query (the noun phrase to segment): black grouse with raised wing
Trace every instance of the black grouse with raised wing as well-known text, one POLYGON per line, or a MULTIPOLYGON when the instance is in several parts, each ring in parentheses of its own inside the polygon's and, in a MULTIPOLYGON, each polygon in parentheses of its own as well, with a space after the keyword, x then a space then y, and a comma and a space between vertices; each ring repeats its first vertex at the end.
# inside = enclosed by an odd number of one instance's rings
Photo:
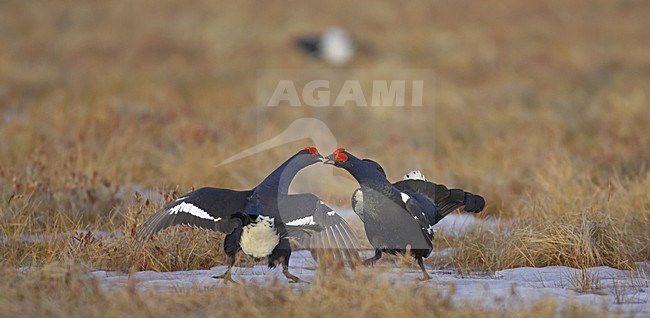
POLYGON ((272 268, 281 263, 284 275, 293 282, 301 282, 299 278, 289 272, 288 268, 291 251, 289 237, 298 237, 311 242, 312 248, 323 247, 318 243, 324 241, 323 236, 332 238, 333 243, 326 247, 333 248, 347 256, 350 260, 354 260, 358 243, 348 224, 336 213, 313 194, 288 194, 288 188, 295 175, 303 168, 319 162, 323 159, 315 147, 307 147, 294 155, 277 168, 254 189, 241 191, 209 187, 204 187, 184 195, 162 208, 146 220, 136 235, 136 239, 142 241, 149 238, 162 229, 176 225, 188 226, 225 233, 224 248, 228 258, 228 268, 224 275, 214 276, 227 282, 235 282, 231 276, 231 270, 239 250, 255 258, 268 257, 268 266, 272 268))

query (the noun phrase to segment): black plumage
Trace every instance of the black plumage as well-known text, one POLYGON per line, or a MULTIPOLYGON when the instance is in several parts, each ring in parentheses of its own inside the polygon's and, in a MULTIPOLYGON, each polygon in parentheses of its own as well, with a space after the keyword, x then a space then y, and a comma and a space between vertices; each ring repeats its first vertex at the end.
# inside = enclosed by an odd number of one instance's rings
POLYGON ((383 168, 377 163, 368 159, 359 159, 347 152, 343 148, 339 148, 332 155, 328 156, 326 162, 348 171, 359 183, 360 187, 352 196, 353 209, 362 218, 368 239, 375 249, 375 255, 364 262, 369 265, 381 258, 382 253, 399 254, 409 254, 416 259, 423 273, 423 279, 430 278, 424 266, 423 259, 429 256, 433 248, 432 241, 434 233, 433 226, 452 211, 464 206, 465 211, 477 213, 484 209, 485 202, 482 197, 459 189, 448 189, 447 187, 422 180, 405 180, 391 184, 387 179, 383 168))
POLYGON ((300 49, 310 56, 318 57, 320 53, 321 47, 321 41, 319 37, 315 36, 304 36, 297 39, 296 43, 299 49, 300 49))
MULTIPOLYGON (((431 201, 438 212, 435 219, 433 220, 433 224, 437 224, 444 217, 454 211, 462 207, 464 212, 477 213, 481 212, 486 204, 483 197, 465 191, 461 189, 449 189, 445 186, 440 184, 436 184, 423 179, 405 179, 391 184, 399 190, 405 192, 416 192, 425 196, 427 200, 431 201)), ((360 187, 354 191, 352 198, 352 207, 356 214, 363 220, 363 193, 360 187)))
POLYGON ((314 147, 307 147, 294 155, 277 168, 254 189, 241 191, 208 187, 201 188, 180 197, 167 205, 146 220, 136 235, 136 240, 144 241, 163 229, 177 224, 225 233, 224 249, 228 257, 228 269, 224 274, 214 277, 234 282, 231 276, 231 268, 234 264, 236 253, 246 245, 249 255, 257 258, 267 256, 269 268, 282 264, 284 275, 295 283, 301 280, 289 272, 288 267, 291 252, 289 237, 296 237, 304 244, 314 249, 322 247, 319 243, 325 237, 334 236, 337 244, 330 247, 354 260, 358 243, 345 220, 326 205, 314 194, 288 194, 288 188, 293 178, 301 169, 321 161, 322 157, 314 147))

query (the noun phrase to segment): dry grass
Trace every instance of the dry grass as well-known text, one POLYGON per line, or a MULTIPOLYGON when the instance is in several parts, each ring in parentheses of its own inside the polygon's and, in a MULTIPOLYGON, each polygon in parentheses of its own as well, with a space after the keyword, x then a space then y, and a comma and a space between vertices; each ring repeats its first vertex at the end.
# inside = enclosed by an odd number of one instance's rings
POLYGON ((634 261, 650 259, 648 230, 649 226, 648 212, 645 207, 648 201, 647 188, 650 184, 650 176, 626 181, 612 179, 608 185, 602 185, 572 171, 557 168, 567 164, 555 163, 544 170, 544 177, 539 176, 535 187, 539 188, 534 196, 530 193, 527 200, 517 212, 518 216, 495 227, 478 228, 459 240, 447 239, 443 236, 440 244, 458 246, 454 256, 456 267, 491 272, 499 269, 523 266, 538 266, 561 265, 582 268, 604 265, 619 268, 632 268, 634 261))
MULTIPOLYGON (((124 271, 143 270, 172 271, 214 267, 225 263, 226 257, 223 251, 223 235, 189 228, 174 228, 160 234, 153 240, 148 241, 143 244, 133 240, 138 225, 143 222, 143 210, 153 208, 147 199, 143 201, 140 195, 132 207, 125 207, 121 215, 122 225, 118 227, 115 222, 101 223, 94 226, 104 230, 100 232, 75 230, 86 227, 81 221, 73 222, 60 213, 41 234, 25 235, 29 230, 30 223, 13 224, 13 234, 6 230, 3 238, 2 263, 13 266, 37 266, 64 261, 82 263, 93 268, 124 271)), ((239 266, 253 265, 242 253, 238 261, 239 266)))
MULTIPOLYGON (((14 267, 76 261, 92 268, 173 270, 205 268, 222 263, 221 236, 192 230, 174 229, 163 233, 142 248, 132 245, 133 229, 164 202, 160 197, 172 197, 198 186, 211 185, 240 189, 252 187, 279 163, 310 141, 296 141, 255 157, 214 168, 217 163, 265 138, 279 133, 298 116, 320 117, 335 134, 338 144, 359 155, 379 160, 392 180, 417 167, 431 180, 485 195, 489 205, 481 217, 500 217, 500 225, 476 229, 460 240, 440 235, 435 243, 440 247, 457 246, 450 263, 462 273, 526 266, 566 265, 582 269, 599 264, 629 269, 635 261, 650 260, 650 170, 650 118, 647 114, 650 85, 650 6, 644 1, 595 1, 588 5, 577 1, 513 1, 408 3, 328 1, 292 4, 291 10, 272 4, 201 1, 190 4, 170 0, 90 2, 62 1, 6 1, 0 4, 0 216, 0 263, 14 267), (298 69, 317 72, 323 65, 294 51, 292 40, 302 33, 318 32, 334 22, 349 27, 365 49, 351 66, 389 76, 393 70, 431 70, 435 72, 434 102, 421 108, 372 108, 269 110, 256 108, 256 71, 267 69, 298 69), (154 192, 149 202, 134 192, 154 192), (94 232, 90 237, 75 234, 80 228, 94 232), (108 239, 99 233, 122 233, 108 239)), ((19 274, 14 282, 19 288, 5 299, 41 314, 51 311, 53 315, 98 310, 80 306, 71 297, 60 311, 52 306, 66 296, 59 281, 38 292, 33 275, 19 274), (39 306, 24 306, 24 299, 43 296, 50 287, 55 296, 39 300, 39 306)), ((93 289, 92 283, 77 277, 71 282, 94 302, 104 302, 117 312, 156 315, 167 308, 152 306, 168 300, 170 308, 185 308, 180 298, 167 295, 132 297, 125 290, 109 296, 93 289)), ((333 205, 348 205, 353 183, 341 184, 330 175, 312 182, 299 175, 298 181, 333 205)), ((367 293, 362 284, 337 284, 340 293, 367 293)), ((290 293, 282 304, 311 299, 320 289, 303 294, 290 293)), ((213 290, 191 296, 217 307, 213 290)), ((377 313, 370 303, 360 303, 360 313, 377 313)), ((251 287, 232 297, 240 302, 257 287, 251 287)), ((434 291, 421 291, 434 304, 441 305, 434 291)), ((414 295, 416 289, 405 287, 394 294, 414 295)), ((290 312, 289 305, 280 305, 277 313, 290 312)), ((419 303, 412 308, 427 309, 429 305, 419 303)))
POLYGON ((570 285, 574 290, 581 292, 589 292, 596 291, 602 288, 601 281, 596 272, 590 269, 586 268, 582 268, 575 272, 571 272, 567 274, 567 278, 570 285))
POLYGON ((650 287, 650 280, 648 280, 648 274, 645 268, 637 268, 636 270, 630 271, 628 275, 626 275, 625 279, 620 279, 612 277, 612 284, 611 289, 615 303, 619 304, 639 302, 638 296, 643 294, 644 289, 650 287), (634 293, 629 293, 630 289, 634 291, 634 293))

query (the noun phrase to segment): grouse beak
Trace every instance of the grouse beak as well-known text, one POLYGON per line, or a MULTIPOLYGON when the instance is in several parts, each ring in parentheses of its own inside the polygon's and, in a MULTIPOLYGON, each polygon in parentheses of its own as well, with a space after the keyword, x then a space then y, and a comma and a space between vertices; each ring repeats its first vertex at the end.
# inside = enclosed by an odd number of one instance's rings
POLYGON ((322 162, 325 164, 328 164, 335 165, 335 162, 336 164, 334 157, 335 159, 335 154, 331 154, 331 155, 322 158, 322 162))

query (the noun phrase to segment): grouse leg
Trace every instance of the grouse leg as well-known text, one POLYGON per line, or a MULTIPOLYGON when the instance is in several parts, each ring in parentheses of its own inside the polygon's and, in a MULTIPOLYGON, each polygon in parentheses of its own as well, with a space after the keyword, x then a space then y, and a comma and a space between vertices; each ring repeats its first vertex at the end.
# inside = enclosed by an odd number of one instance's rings
POLYGON ((290 281, 290 283, 310 283, 306 281, 305 281, 294 275, 289 272, 288 267, 288 261, 284 262, 283 261, 282 267, 283 265, 283 271, 282 271, 286 278, 287 277, 290 281))
POLYGON ((239 283, 233 279, 231 275, 231 271, 234 264, 236 260, 236 255, 240 248, 239 243, 242 230, 242 226, 240 225, 230 234, 226 235, 224 242, 224 249, 227 256, 228 263, 228 267, 225 273, 221 275, 213 276, 213 278, 218 279, 223 279, 225 283, 231 282, 237 284, 239 283))
POLYGON ((417 260, 418 264, 422 270, 423 276, 420 280, 422 281, 426 281, 431 279, 430 275, 429 275, 424 266, 423 258, 422 257, 418 257, 417 260))
POLYGON ((269 257, 269 267, 275 267, 278 262, 282 261, 282 272, 286 278, 290 280, 290 283, 298 283, 302 282, 307 283, 309 282, 303 280, 289 272, 289 262, 291 254, 291 248, 289 240, 283 237, 273 251, 269 257))
POLYGON ((233 279, 231 273, 232 267, 234 264, 235 258, 233 257, 228 257, 229 261, 229 264, 227 269, 225 273, 220 275, 214 276, 212 276, 213 278, 218 279, 223 279, 226 284, 229 282, 236 284, 238 284, 238 282, 233 279))
POLYGON ((374 265, 375 262, 381 258, 382 254, 382 250, 381 249, 377 249, 375 250, 375 254, 374 256, 363 261, 363 265, 365 266, 369 266, 374 265))

